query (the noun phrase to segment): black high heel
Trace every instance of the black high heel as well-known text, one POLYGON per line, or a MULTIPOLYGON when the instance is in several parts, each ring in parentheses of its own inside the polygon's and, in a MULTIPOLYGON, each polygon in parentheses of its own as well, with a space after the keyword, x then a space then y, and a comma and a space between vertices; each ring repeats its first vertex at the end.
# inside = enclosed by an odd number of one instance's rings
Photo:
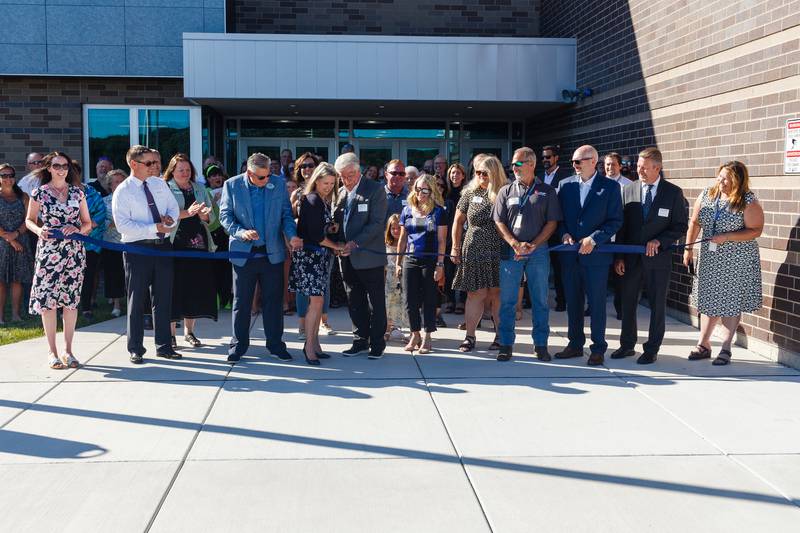
POLYGON ((329 359, 331 356, 328 354, 324 352, 315 352, 316 355, 318 359, 329 359))
POLYGON ((316 366, 320 366, 320 362, 319 359, 309 359, 309 358, 306 353, 306 348, 307 344, 304 344, 303 351, 304 356, 307 364, 309 365, 316 366))

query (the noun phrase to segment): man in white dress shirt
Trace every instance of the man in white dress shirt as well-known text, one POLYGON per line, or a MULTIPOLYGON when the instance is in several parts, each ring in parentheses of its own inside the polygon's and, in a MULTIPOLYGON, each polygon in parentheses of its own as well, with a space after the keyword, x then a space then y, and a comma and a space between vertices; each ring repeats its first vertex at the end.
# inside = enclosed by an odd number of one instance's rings
MULTIPOLYGON (((607 178, 615 181, 620 185, 621 193, 625 186, 633 182, 629 179, 621 174, 622 162, 622 156, 616 152, 611 152, 604 156, 604 170, 607 178)), ((614 267, 612 264, 611 283, 614 290, 614 305, 617 320, 621 320, 621 300, 622 286, 621 288, 622 277, 617 275, 614 271, 614 267)), ((585 315, 590 316, 591 312, 588 308, 585 315)), ((615 242, 615 238, 612 238, 612 242, 615 242)))
MULTIPOLYGON (((178 204, 168 186, 160 177, 153 175, 155 168, 160 167, 160 158, 157 152, 145 146, 135 145, 127 152, 126 159, 132 174, 115 190, 112 200, 112 209, 114 221, 122 242, 164 251, 171 250, 171 243, 166 237, 179 219, 178 204)), ((124 259, 128 296, 127 345, 131 363, 142 364, 145 351, 143 345, 145 302, 148 291, 152 296, 152 308, 156 349, 156 356, 172 359, 182 358, 171 346, 170 318, 172 293, 173 265, 172 258, 151 256, 124 252, 124 259)))
POLYGON ((30 196, 33 190, 39 186, 39 178, 33 173, 42 168, 42 161, 44 157, 41 153, 34 152, 29 154, 28 154, 26 162, 28 173, 19 180, 18 185, 23 191, 30 196))

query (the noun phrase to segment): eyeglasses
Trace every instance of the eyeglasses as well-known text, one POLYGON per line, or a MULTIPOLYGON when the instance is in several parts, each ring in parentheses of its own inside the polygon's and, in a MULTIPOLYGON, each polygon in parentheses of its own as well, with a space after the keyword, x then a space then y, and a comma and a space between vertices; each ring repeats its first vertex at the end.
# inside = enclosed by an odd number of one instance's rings
POLYGON ((43 160, 36 160, 34 161, 29 161, 28 164, 31 165, 39 166, 43 164, 43 160))
POLYGON ((0 178, 13 178, 15 177, 15 173, 11 172, 13 173, 0 173, 0 178))
POLYGON ((580 165, 583 161, 587 161, 592 159, 592 157, 587 157, 583 158, 574 160, 571 161, 572 165, 580 165))
POLYGON ((307 163, 299 166, 299 168, 304 169, 312 169, 316 167, 317 166, 316 163, 307 163))
POLYGON ((136 162, 145 166, 149 168, 151 166, 160 164, 160 162, 156 160, 144 161, 133 160, 136 162))
POLYGON ((430 188, 425 187, 421 188, 417 187, 416 189, 415 187, 416 192, 424 194, 429 194, 432 192, 430 188))
POLYGON ((388 171, 389 174, 396 177, 399 176, 406 176, 406 172, 402 171, 388 171))
POLYGON ((64 164, 52 163, 50 167, 53 170, 59 171, 64 170, 69 170, 70 166, 69 164, 64 164))
POLYGON ((489 172, 484 170, 474 170, 474 174, 477 176, 483 177, 487 177, 489 176, 489 172))

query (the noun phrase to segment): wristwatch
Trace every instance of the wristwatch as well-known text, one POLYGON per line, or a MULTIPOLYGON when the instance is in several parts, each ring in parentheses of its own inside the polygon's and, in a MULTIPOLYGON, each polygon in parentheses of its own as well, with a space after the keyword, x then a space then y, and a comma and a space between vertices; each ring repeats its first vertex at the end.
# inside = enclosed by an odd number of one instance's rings
POLYGON ((438 267, 444 267, 444 263, 442 262, 437 262, 436 265, 438 267))

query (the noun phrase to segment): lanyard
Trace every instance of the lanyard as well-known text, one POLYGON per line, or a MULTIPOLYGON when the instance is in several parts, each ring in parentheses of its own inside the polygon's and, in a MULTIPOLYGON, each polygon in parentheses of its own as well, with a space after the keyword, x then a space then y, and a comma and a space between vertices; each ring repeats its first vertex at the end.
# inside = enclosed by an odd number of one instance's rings
POLYGON ((527 190, 525 194, 521 199, 519 208, 521 212, 527 203, 531 195, 536 193, 536 183, 534 182, 527 190))
POLYGON ((712 236, 717 234, 717 223, 721 215, 722 209, 720 203, 720 197, 718 196, 715 202, 715 210, 713 222, 712 227, 712 236))

